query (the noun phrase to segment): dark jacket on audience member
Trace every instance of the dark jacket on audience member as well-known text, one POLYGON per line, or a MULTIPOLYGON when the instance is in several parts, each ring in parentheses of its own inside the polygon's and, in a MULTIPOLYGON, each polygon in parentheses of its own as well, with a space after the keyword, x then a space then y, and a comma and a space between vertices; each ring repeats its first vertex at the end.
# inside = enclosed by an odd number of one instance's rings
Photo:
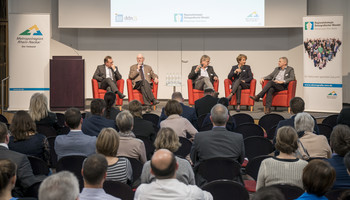
POLYGON ((217 104, 218 100, 218 98, 210 95, 207 95, 195 101, 195 109, 197 116, 198 117, 204 114, 210 113, 211 110, 213 106, 217 104))
POLYGON ((84 134, 97 137, 102 129, 105 128, 109 127, 113 128, 117 130, 117 128, 114 120, 110 120, 105 118, 101 116, 95 115, 93 115, 89 117, 84 119, 83 122, 82 126, 82 130, 84 134))
POLYGON ((156 137, 156 131, 155 131, 153 123, 149 121, 143 119, 139 117, 134 117, 134 124, 132 132, 134 133, 137 138, 141 138, 148 139, 153 143, 156 137))
MULTIPOLYGON (((181 116, 185 118, 189 121, 190 121, 193 126, 197 129, 198 129, 198 120, 195 109, 191 107, 187 106, 182 103, 179 104, 183 107, 182 108, 183 112, 182 112, 181 116)), ((161 113, 161 114, 159 118, 158 127, 160 127, 160 122, 168 118, 167 117, 165 114, 164 109, 163 107, 161 113)))

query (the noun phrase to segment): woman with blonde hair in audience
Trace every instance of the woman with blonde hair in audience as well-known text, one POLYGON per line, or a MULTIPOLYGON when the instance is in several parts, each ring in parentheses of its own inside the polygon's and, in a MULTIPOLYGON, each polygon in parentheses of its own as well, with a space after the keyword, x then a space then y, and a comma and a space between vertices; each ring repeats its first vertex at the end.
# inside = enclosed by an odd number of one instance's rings
POLYGON ((50 156, 50 150, 48 141, 45 136, 41 134, 36 132, 36 125, 32 119, 26 111, 18 111, 14 116, 12 122, 10 126, 10 130, 11 134, 8 146, 10 150, 12 150, 24 154, 37 157, 42 159, 49 164, 50 156))
POLYGON ((311 158, 322 158, 326 159, 331 157, 332 151, 329 145, 328 141, 326 137, 322 135, 317 135, 313 133, 314 127, 314 120, 310 114, 306 113, 302 112, 304 113, 298 113, 295 118, 294 122, 294 126, 297 132, 299 137, 298 148, 299 157, 305 160, 309 160, 311 158))
POLYGON ((132 131, 134 122, 134 118, 133 117, 129 111, 126 110, 119 113, 116 118, 116 124, 119 129, 120 142, 118 151, 117 156, 122 156, 127 157, 134 158, 140 161, 142 164, 146 162, 146 153, 145 146, 142 140, 139 139, 135 137, 134 133, 132 131))
POLYGON ((16 164, 9 160, 0 160, 0 199, 3 200, 16 200, 17 198, 12 197, 11 190, 15 187, 16 179, 16 164))
POLYGON ((48 104, 48 100, 46 96, 42 93, 36 93, 31 96, 29 110, 28 112, 32 119, 33 119, 37 126, 49 126, 53 127, 56 131, 58 131, 60 127, 57 123, 57 117, 55 113, 49 111, 48 104))
MULTIPOLYGON (((160 149, 167 149, 172 152, 176 152, 181 145, 180 141, 179 143, 179 138, 176 134, 172 128, 171 128, 165 127, 167 128, 161 128, 158 133, 156 139, 154 143, 156 150, 156 151, 160 149)), ((193 170, 189 162, 185 159, 175 156, 176 160, 178 164, 178 169, 176 172, 176 177, 179 181, 184 183, 187 185, 195 185, 195 180, 193 170)), ((150 173, 151 168, 150 163, 150 161, 148 161, 144 164, 141 176, 141 183, 150 183, 154 181, 155 180, 155 176, 150 173)))
POLYGON ((327 199, 324 195, 330 190, 334 182, 336 177, 336 173, 334 168, 327 162, 322 160, 317 159, 309 162, 307 166, 304 168, 302 178, 305 193, 295 200, 325 200, 327 199))
POLYGON ((132 168, 130 163, 128 159, 123 157, 117 157, 118 148, 119 148, 120 139, 118 133, 115 129, 111 128, 103 128, 97 138, 96 145, 96 152, 102 154, 106 157, 108 163, 107 174, 106 180, 123 182, 130 185, 132 181, 132 168))
POLYGON ((186 139, 186 134, 188 133, 193 137, 198 132, 191 123, 192 122, 188 121, 185 117, 180 116, 182 112, 182 107, 180 103, 178 101, 174 100, 169 100, 165 106, 164 109, 165 115, 168 117, 160 123, 160 128, 167 127, 172 128, 179 137, 185 137, 186 139))
POLYGON ((335 168, 336 172, 336 181, 334 182, 333 189, 346 188, 350 188, 350 176, 348 175, 346 167, 344 163, 344 157, 350 150, 350 130, 349 126, 340 124, 340 125, 335 126, 332 131, 330 138, 330 144, 334 152, 332 158, 328 159, 328 162, 335 168))
POLYGON ((299 159, 294 155, 298 147, 298 137, 297 133, 294 128, 289 126, 285 126, 280 128, 277 132, 275 148, 281 152, 278 156, 272 158, 268 158, 262 161, 258 174, 256 190, 266 186, 270 186, 276 184, 287 184, 296 186, 301 188, 303 187, 302 180, 302 173, 304 168, 307 164, 307 162, 303 160, 299 159))

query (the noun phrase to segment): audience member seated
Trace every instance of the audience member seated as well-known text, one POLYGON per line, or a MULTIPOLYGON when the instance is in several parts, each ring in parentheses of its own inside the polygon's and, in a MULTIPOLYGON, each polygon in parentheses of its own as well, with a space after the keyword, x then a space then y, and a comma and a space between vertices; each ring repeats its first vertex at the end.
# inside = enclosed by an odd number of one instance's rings
POLYGON ((118 157, 122 156, 127 157, 134 158, 138 160, 142 163, 146 163, 146 153, 145 146, 142 140, 138 139, 137 139, 132 131, 134 121, 133 117, 129 111, 123 111, 117 115, 116 122, 118 127, 120 131, 119 133, 120 139, 120 143, 119 148, 117 154, 118 157))
MULTIPOLYGON (((181 93, 179 92, 174 92, 171 99, 179 102, 182 108, 182 111, 181 116, 185 118, 189 121, 190 121, 193 126, 197 129, 198 129, 198 121, 195 109, 191 107, 184 105, 184 99, 181 93)), ((166 119, 168 117, 165 115, 164 108, 162 108, 161 114, 159 118, 158 127, 160 126, 160 122, 166 119)))
POLYGON ((194 171, 196 178, 196 184, 200 186, 207 182, 198 172, 198 167, 200 163, 206 160, 213 158, 229 158, 242 164, 244 160, 245 154, 245 150, 244 145, 243 138, 242 134, 240 134, 228 131, 225 127, 229 117, 227 108, 221 104, 217 104, 212 108, 211 113, 211 120, 213 124, 213 129, 209 131, 200 132, 196 134, 192 147, 190 155, 192 161, 194 165, 194 171))
POLYGON ((350 127, 350 108, 343 108, 339 114, 337 118, 337 124, 342 124, 346 125, 350 127))
POLYGON ((277 157, 268 158, 262 161, 259 169, 256 188, 257 192, 261 188, 266 186, 270 186, 276 184, 283 184, 294 185, 303 188, 302 181, 302 172, 304 168, 307 164, 307 162, 299 159, 294 156, 295 151, 298 149, 298 136, 294 128, 286 126, 279 129, 277 133, 275 148, 281 152, 277 157))
POLYGON ((176 172, 178 169, 178 164, 174 155, 172 152, 166 149, 160 149, 155 152, 150 162, 151 169, 150 173, 152 173, 156 178, 156 180, 149 184, 141 184, 137 189, 135 195, 135 200, 140 200, 169 199, 197 199, 206 200, 213 199, 212 195, 209 192, 203 191, 195 185, 187 185, 183 183, 176 179, 176 172))
POLYGON ((164 109, 165 113, 168 117, 167 119, 163 120, 160 124, 160 128, 167 127, 172 128, 179 137, 185 137, 186 139, 186 134, 189 133, 193 138, 197 132, 198 132, 190 122, 185 118, 181 116, 180 116, 182 112, 182 108, 179 102, 175 100, 169 100, 165 106, 164 109))
MULTIPOLYGON (((297 114, 300 113, 304 112, 305 107, 305 103, 303 99, 300 97, 295 97, 290 100, 290 105, 291 113, 295 114, 294 115, 290 117, 292 118, 282 120, 278 123, 275 134, 276 137, 277 130, 281 127, 285 126, 289 126, 294 127, 294 121, 297 114)), ((318 128, 316 120, 314 118, 314 125, 313 130, 312 132, 316 133, 318 136, 319 132, 319 128, 318 128)))
MULTIPOLYGON (((172 153, 176 152, 181 145, 180 141, 179 143, 179 138, 172 128, 161 128, 158 133, 155 142, 156 151, 160 149, 166 149, 172 152, 172 153)), ((178 164, 178 169, 176 175, 176 179, 186 184, 187 185, 193 185, 195 184, 195 180, 193 171, 191 166, 189 162, 185 159, 175 156, 176 160, 178 164)), ((156 180, 156 178, 151 172, 151 170, 150 161, 147 161, 144 165, 142 171, 141 179, 141 183, 150 183, 156 180)))
POLYGON ((308 160, 311 158, 330 158, 332 153, 332 151, 329 145, 327 138, 323 135, 316 135, 316 134, 312 132, 314 127, 314 120, 310 114, 306 113, 298 113, 295 118, 295 128, 297 132, 299 137, 298 150, 301 159, 308 160))
POLYGON ((11 192, 14 187, 15 187, 16 179, 16 164, 11 161, 6 159, 4 160, 0 160, 0 199, 5 200, 13 200, 18 198, 13 198, 11 192))
POLYGON ((253 200, 285 200, 285 198, 283 194, 278 188, 271 186, 267 187, 264 187, 260 188, 257 192, 253 194, 252 199, 253 200))
MULTIPOLYGON (((8 147, 9 137, 8 132, 7 125, 1 122, 0 123, 0 159, 6 159, 10 160, 16 164, 17 168, 16 174, 17 178, 16 184, 15 187, 12 192, 13 196, 19 197, 23 196, 25 191, 29 191, 28 190, 33 184, 41 182, 43 178, 39 178, 34 176, 30 163, 26 155, 13 151, 9 150, 8 147)), ((34 193, 37 191, 33 191, 34 193)))
POLYGON ((213 96, 216 94, 213 88, 205 88, 204 91, 204 97, 201 98, 195 101, 195 109, 197 117, 198 117, 205 114, 210 113, 211 110, 213 106, 214 106, 217 104, 218 98, 213 96))
POLYGON ((48 177, 44 180, 40 186, 39 191, 39 199, 42 200, 78 200, 79 198, 79 185, 78 180, 74 174, 70 172, 66 171, 62 171, 60 172, 52 175, 48 177))
POLYGON ((76 108, 68 108, 65 113, 65 124, 70 128, 70 132, 66 135, 60 135, 56 137, 55 142, 55 146, 54 146, 57 157, 58 160, 65 156, 75 155, 79 155, 88 156, 95 153, 96 136, 90 136, 85 134, 81 131, 82 119, 80 110, 76 108))
POLYGON ((347 170, 344 163, 344 157, 346 153, 350 151, 350 130, 349 126, 345 125, 338 125, 334 127, 330 137, 330 143, 332 148, 334 152, 332 158, 328 159, 329 163, 335 168, 336 172, 336 180, 334 184, 332 189, 349 188, 350 188, 350 176, 348 175, 347 170))
POLYGON ((103 188, 103 184, 106 178, 107 171, 108 165, 106 158, 103 155, 99 154, 93 154, 86 159, 83 164, 82 170, 82 174, 84 179, 84 187, 79 197, 80 200, 119 200, 119 198, 114 197, 106 193, 103 188))
POLYGON ((336 177, 336 172, 334 168, 327 162, 322 160, 311 160, 308 165, 304 168, 302 178, 304 188, 306 192, 296 200, 323 200, 327 199, 324 195, 330 190, 333 185, 334 182, 336 177))
POLYGON ((36 93, 34 94, 33 94, 30 100, 29 110, 28 112, 31 117, 35 122, 35 123, 38 127, 39 125, 46 126, 50 126, 52 127, 58 132, 60 128, 57 122, 57 117, 55 113, 49 111, 48 104, 48 100, 46 96, 42 93, 36 93))
POLYGON ((108 119, 116 121, 115 120, 117 115, 119 114, 120 110, 116 108, 115 107, 116 101, 116 97, 115 93, 111 92, 107 92, 104 97, 104 100, 106 104, 106 108, 104 112, 103 116, 108 119))
POLYGON ((14 116, 12 122, 10 126, 11 135, 10 140, 8 145, 9 149, 20 153, 28 155, 37 157, 42 159, 49 164, 50 158, 50 151, 49 144, 47 138, 43 135, 36 132, 36 125, 32 119, 26 111, 18 111, 14 116))
POLYGON ((103 115, 106 105, 104 100, 100 99, 93 99, 91 102, 91 114, 93 115, 83 120, 82 129, 83 133, 87 135, 94 136, 98 136, 98 135, 103 128, 111 127, 116 129, 115 122, 115 120, 112 120, 104 118, 103 115))
POLYGON ((141 102, 137 100, 132 100, 134 101, 129 102, 129 110, 132 115, 134 118, 134 123, 133 128, 132 130, 136 137, 139 138, 149 139, 153 143, 156 137, 156 130, 155 132, 153 123, 147 120, 142 119, 142 106, 141 102))
MULTIPOLYGON (((226 124, 226 129, 230 131, 234 131, 236 127, 236 123, 234 118, 230 115, 229 111, 228 110, 229 119, 226 124)), ((229 100, 227 98, 223 97, 219 99, 217 103, 220 104, 224 105, 227 109, 229 105, 229 100)), ((206 125, 212 124, 210 120, 210 115, 211 117, 210 113, 208 113, 203 121, 202 126, 203 127, 208 126, 206 125)))
POLYGON ((114 181, 118 181, 130 185, 132 181, 132 168, 130 163, 128 159, 124 157, 117 158, 117 155, 120 139, 117 131, 111 128, 103 128, 97 139, 96 146, 96 152, 105 156, 108 162, 107 175, 106 180, 114 181))

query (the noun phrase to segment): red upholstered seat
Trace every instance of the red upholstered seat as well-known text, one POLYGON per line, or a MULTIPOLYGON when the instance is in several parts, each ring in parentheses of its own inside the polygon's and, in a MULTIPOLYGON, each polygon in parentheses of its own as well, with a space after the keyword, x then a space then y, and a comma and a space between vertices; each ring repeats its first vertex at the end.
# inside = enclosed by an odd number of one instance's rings
MULTIPOLYGON (((290 81, 288 85, 288 89, 283 91, 275 92, 273 95, 272 104, 271 106, 275 107, 279 106, 280 107, 288 107, 288 112, 290 112, 290 107, 289 103, 291 99, 295 97, 296 88, 297 82, 295 79, 294 81, 290 81)), ((263 100, 264 109, 265 111, 266 101, 266 95, 264 95, 263 100)), ((268 80, 264 80, 264 82, 262 86, 262 88, 267 84, 268 80)))
MULTIPOLYGON (((192 79, 188 79, 187 81, 188 89, 188 99, 189 105, 194 105, 194 102, 199 99, 203 97, 204 95, 204 91, 202 90, 198 90, 193 88, 193 84, 192 79)), ((219 85, 219 80, 215 80, 213 84, 214 89, 217 93, 219 85)))
MULTIPOLYGON (((143 97, 142 93, 138 90, 137 89, 133 89, 132 82, 132 80, 131 79, 127 79, 128 98, 128 100, 129 102, 136 99, 137 100, 138 100, 143 104, 144 104, 143 97)), ((155 98, 157 99, 158 88, 158 84, 154 83, 154 82, 152 79, 153 85, 152 92, 155 98)))
MULTIPOLYGON (((92 83, 93 97, 95 99, 97 98, 104 99, 104 96, 107 91, 103 89, 99 89, 98 85, 98 81, 96 79, 92 79, 92 83)), ((117 81, 117 87, 120 92, 123 93, 124 87, 124 79, 121 79, 117 81)), ((116 95, 116 105, 121 107, 123 104, 123 99, 120 99, 118 95, 116 95)))
MULTIPOLYGON (((255 102, 250 98, 249 97, 249 96, 253 96, 255 95, 256 87, 256 79, 252 79, 250 83, 250 88, 248 89, 242 89, 241 92, 241 104, 239 105, 246 106, 251 106, 249 110, 253 111, 253 107, 255 102)), ((225 79, 224 82, 225 90, 225 94, 226 98, 230 94, 232 90, 231 88, 232 84, 232 80, 228 79, 225 79)), ((229 103, 229 105, 237 105, 236 96, 236 94, 234 94, 229 103)))

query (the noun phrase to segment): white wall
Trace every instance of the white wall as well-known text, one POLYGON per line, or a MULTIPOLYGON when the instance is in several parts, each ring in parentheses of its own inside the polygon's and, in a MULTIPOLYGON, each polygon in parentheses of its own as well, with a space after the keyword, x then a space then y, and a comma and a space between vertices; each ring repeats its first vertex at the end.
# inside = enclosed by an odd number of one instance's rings
MULTIPOLYGON (((10 0, 9 5, 9 12, 51 12, 52 20, 52 32, 51 55, 82 55, 86 61, 85 80, 85 92, 86 98, 92 98, 91 78, 97 65, 102 63, 104 56, 111 55, 119 67, 124 79, 128 76, 129 66, 135 63, 136 53, 144 53, 146 59, 145 63, 150 64, 160 76, 159 98, 169 98, 172 90, 164 85, 166 72, 181 72, 183 76, 182 88, 178 87, 176 91, 181 91, 187 98, 187 91, 186 80, 191 66, 197 64, 201 55, 208 54, 211 58, 212 63, 220 79, 220 96, 224 95, 223 81, 226 77, 238 54, 243 53, 248 56, 247 64, 251 64, 255 79, 259 79, 271 72, 277 64, 278 58, 282 56, 287 56, 291 66, 295 67, 296 75, 298 80, 297 95, 303 97, 302 90, 303 62, 302 49, 302 28, 272 28, 250 29, 216 29, 206 30, 202 29, 190 30, 143 30, 137 29, 133 30, 103 29, 58 29, 58 0, 32 0, 30 4, 25 0, 10 0), (183 60, 188 61, 187 63, 180 62, 183 60)), ((350 9, 348 0, 329 1, 325 0, 307 0, 307 11, 309 15, 336 14, 343 14, 345 26, 344 35, 344 56, 343 65, 344 90, 349 91, 349 76, 350 69, 345 61, 349 54, 350 47, 349 42, 349 26, 350 20, 349 15, 350 9)), ((281 23, 290 16, 282 15, 273 19, 281 23)), ((350 96, 344 91, 344 103, 350 103, 350 96)), ((261 86, 257 85, 257 92, 261 91, 261 86)))

